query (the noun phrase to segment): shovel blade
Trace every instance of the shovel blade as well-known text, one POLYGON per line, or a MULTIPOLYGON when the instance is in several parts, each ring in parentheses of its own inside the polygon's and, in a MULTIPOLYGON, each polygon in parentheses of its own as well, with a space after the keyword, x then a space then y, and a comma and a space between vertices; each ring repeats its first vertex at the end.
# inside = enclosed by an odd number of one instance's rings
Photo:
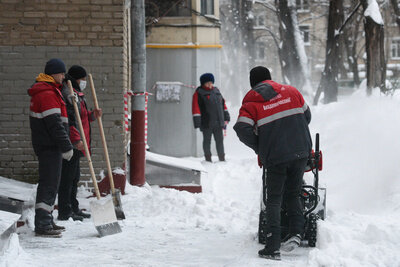
POLYGON ((125 219, 125 215, 123 211, 122 206, 120 194, 120 190, 119 189, 115 189, 115 193, 112 193, 112 196, 114 204, 115 211, 116 217, 119 220, 123 220, 125 219))
POLYGON ((91 211, 94 224, 96 229, 101 237, 118 233, 122 232, 119 224, 118 224, 114 209, 113 200, 110 198, 105 198, 107 199, 95 200, 90 202, 91 211))

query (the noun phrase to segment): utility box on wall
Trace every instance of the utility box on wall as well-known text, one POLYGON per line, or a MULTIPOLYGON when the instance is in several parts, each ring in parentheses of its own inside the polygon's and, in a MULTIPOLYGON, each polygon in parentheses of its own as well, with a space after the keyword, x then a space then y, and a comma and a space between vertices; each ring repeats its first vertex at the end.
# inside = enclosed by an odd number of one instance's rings
POLYGON ((149 96, 148 109, 148 143, 150 151, 165 155, 180 157, 189 156, 196 156, 196 133, 194 130, 191 115, 191 101, 194 89, 183 86, 181 82, 157 82, 154 87, 150 90, 151 95, 149 96))

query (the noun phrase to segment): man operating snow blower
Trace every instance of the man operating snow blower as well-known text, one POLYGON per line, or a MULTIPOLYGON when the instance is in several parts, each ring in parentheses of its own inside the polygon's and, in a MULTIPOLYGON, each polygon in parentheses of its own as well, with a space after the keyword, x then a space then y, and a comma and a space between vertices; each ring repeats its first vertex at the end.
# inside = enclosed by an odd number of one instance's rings
POLYGON ((259 256, 269 259, 280 260, 281 238, 281 225, 280 218, 282 199, 284 195, 287 207, 289 220, 289 233, 282 246, 282 250, 289 251, 300 245, 301 240, 304 230, 304 223, 303 210, 300 197, 304 172, 312 147, 312 143, 308 125, 311 120, 311 112, 299 91, 294 87, 277 83, 271 80, 270 72, 267 68, 259 66, 250 70, 250 83, 252 88, 244 97, 237 122, 234 128, 241 142, 253 149, 258 156, 259 164, 263 166, 266 185, 266 201, 267 231, 265 248, 258 252, 259 256))

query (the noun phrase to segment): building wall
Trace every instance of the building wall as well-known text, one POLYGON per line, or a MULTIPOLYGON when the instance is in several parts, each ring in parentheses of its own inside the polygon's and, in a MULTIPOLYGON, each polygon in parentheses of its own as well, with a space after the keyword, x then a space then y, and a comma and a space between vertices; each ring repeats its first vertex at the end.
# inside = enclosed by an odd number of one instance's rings
MULTIPOLYGON (((6 0, 0 2, 0 162, 0 176, 29 181, 36 181, 38 177, 37 164, 37 158, 32 151, 29 122, 29 104, 30 98, 27 94, 27 90, 34 82, 37 75, 43 71, 47 60, 54 57, 60 58, 66 63, 67 69, 74 64, 79 64, 85 67, 87 71, 93 75, 100 107, 103 109, 103 123, 111 160, 114 167, 122 165, 124 156, 122 124, 123 112, 123 92, 127 86, 127 64, 126 60, 127 48, 124 44, 124 0, 45 0, 40 1, 6 0)), ((102 145, 97 124, 95 121, 92 125, 92 159, 96 173, 105 168, 102 145)), ((85 90, 88 107, 93 107, 91 92, 89 87, 85 90)), ((88 170, 86 160, 82 159, 83 176, 88 176, 88 170)))
MULTIPOLYGON (((193 126, 192 109, 192 99, 195 89, 187 86, 199 86, 199 79, 200 75, 206 72, 210 72, 214 74, 217 88, 220 83, 220 67, 219 48, 206 48, 202 49, 188 48, 147 48, 147 84, 149 91, 154 95, 149 96, 148 109, 148 143, 150 151, 166 155, 179 157, 194 156, 198 157, 203 155, 202 142, 202 136, 199 130, 196 131, 193 126), (158 102, 156 99, 156 89, 154 86, 156 82, 181 82, 184 86, 180 87, 180 102, 158 102)), ((212 144, 213 154, 216 155, 214 143, 212 144)), ((221 90, 223 95, 225 91, 221 90)))
MULTIPOLYGON (((191 86, 199 86, 199 78, 201 74, 208 72, 214 73, 215 79, 215 85, 219 86, 221 82, 220 70, 221 66, 220 59, 220 27, 218 23, 219 9, 219 1, 215 0, 214 5, 214 15, 210 15, 211 21, 200 15, 195 13, 191 16, 181 17, 163 17, 148 30, 147 43, 147 88, 153 95, 149 97, 148 110, 148 143, 150 151, 166 155, 181 157, 186 156, 203 156, 202 142, 202 134, 194 129, 191 110, 192 104, 192 96, 195 89, 190 87, 182 86, 180 92, 180 102, 157 102, 155 97, 156 91, 153 86, 157 82, 179 82, 191 86)), ((201 8, 200 0, 192 0, 191 7, 199 13, 201 8)))

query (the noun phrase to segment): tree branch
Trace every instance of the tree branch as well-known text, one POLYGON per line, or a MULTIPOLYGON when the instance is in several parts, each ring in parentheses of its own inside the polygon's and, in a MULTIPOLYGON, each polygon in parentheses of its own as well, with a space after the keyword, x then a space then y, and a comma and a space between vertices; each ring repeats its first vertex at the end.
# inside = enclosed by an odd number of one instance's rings
POLYGON ((357 11, 361 5, 361 1, 360 1, 353 11, 350 14, 343 24, 340 28, 338 32, 341 33, 343 29, 350 20, 352 17, 357 11))

